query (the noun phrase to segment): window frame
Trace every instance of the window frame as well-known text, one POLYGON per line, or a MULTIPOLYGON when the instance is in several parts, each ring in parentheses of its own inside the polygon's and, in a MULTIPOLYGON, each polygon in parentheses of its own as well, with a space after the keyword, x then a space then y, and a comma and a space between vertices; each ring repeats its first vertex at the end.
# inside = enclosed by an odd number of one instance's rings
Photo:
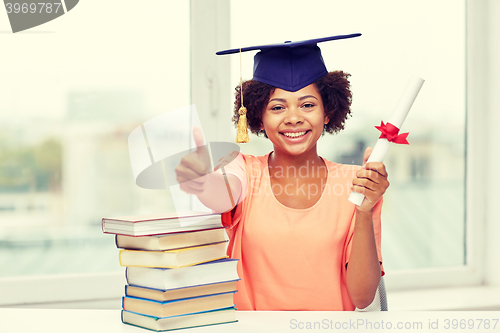
MULTIPOLYGON (((466 1, 466 70, 466 154, 466 226, 466 264, 462 266, 387 272, 385 282, 389 292, 394 291, 428 288, 443 288, 463 286, 481 286, 485 280, 500 280, 497 270, 487 276, 485 267, 494 263, 494 255, 487 252, 486 248, 498 250, 498 245, 485 244, 486 230, 494 224, 493 209, 487 209, 486 199, 489 194, 486 179, 487 170, 493 170, 493 159, 488 159, 487 148, 484 143, 494 139, 492 133, 484 130, 488 127, 487 115, 492 109, 488 102, 488 56, 487 47, 494 39, 487 34, 488 24, 488 7, 486 2, 466 1)), ((124 272, 60 275, 4 278, 0 278, 0 306, 19 304, 27 304, 72 301, 81 301, 119 298, 123 296, 125 283, 124 272)), ((191 85, 192 97, 206 90, 206 73, 200 70, 203 66, 213 68, 219 73, 229 73, 229 62, 221 63, 207 63, 205 53, 195 51, 207 47, 207 38, 199 38, 207 33, 202 27, 211 27, 213 33, 216 37, 213 41, 214 47, 218 47, 230 38, 227 29, 229 22, 229 0, 215 0, 216 6, 201 5, 201 1, 191 0, 191 38, 192 42, 191 55, 191 85), (206 11, 209 6, 216 15, 207 15, 206 11)), ((218 87, 212 92, 218 95, 215 100, 224 103, 225 90, 229 85, 229 77, 219 77, 218 87)), ((212 114, 213 123, 229 115, 219 113, 212 114)))
POLYGON ((466 79, 466 102, 465 169, 465 248, 465 265, 461 266, 398 271, 387 275, 385 279, 388 291, 394 291, 433 288, 444 288, 464 286, 478 286, 482 284, 485 278, 485 254, 486 246, 482 240, 486 238, 485 230, 488 220, 486 205, 486 181, 485 177, 487 170, 487 151, 484 145, 487 140, 487 132, 483 130, 487 125, 485 113, 487 109, 486 101, 487 71, 487 62, 485 49, 488 42, 485 32, 487 28, 487 22, 485 18, 487 11, 485 2, 466 1, 466 31, 464 32, 466 40, 466 67, 465 71, 466 79))

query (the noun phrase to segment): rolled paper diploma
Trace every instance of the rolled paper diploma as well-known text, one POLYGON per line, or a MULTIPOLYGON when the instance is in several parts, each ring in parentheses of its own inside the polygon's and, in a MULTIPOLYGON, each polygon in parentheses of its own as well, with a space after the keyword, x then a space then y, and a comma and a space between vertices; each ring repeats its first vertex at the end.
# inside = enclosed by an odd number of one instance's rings
MULTIPOLYGON (((406 117, 424 82, 422 78, 413 75, 410 79, 393 112, 388 122, 400 129, 403 124, 406 117)), ((383 162, 384 159, 392 144, 385 138, 379 138, 372 152, 367 161, 367 162, 383 162)), ((361 205, 364 199, 364 195, 357 192, 352 192, 349 197, 349 201, 359 206, 361 205)))

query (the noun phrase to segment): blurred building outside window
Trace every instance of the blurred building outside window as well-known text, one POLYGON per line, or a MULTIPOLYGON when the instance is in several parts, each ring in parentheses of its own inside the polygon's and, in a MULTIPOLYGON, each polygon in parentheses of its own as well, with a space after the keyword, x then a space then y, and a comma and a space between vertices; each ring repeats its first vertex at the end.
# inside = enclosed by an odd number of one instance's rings
MULTIPOLYGON (((101 234, 101 217, 158 212, 173 209, 168 191, 139 189, 135 184, 130 167, 127 144, 128 133, 144 122, 165 112, 191 104, 190 87, 201 83, 190 81, 190 26, 198 22, 190 22, 189 3, 152 1, 157 11, 122 4, 122 11, 111 28, 104 17, 97 17, 91 27, 82 31, 85 19, 76 15, 67 33, 27 34, 6 40, 2 59, 14 65, 2 75, 0 107, 0 278, 124 271, 119 265, 113 236, 101 234), (32 47, 43 50, 37 54, 44 67, 29 61, 32 47), (89 44, 99 51, 88 54, 89 44)), ((357 39, 320 44, 328 70, 343 70, 350 73, 353 93, 352 118, 347 120, 345 130, 336 135, 323 137, 319 144, 319 155, 337 163, 360 164, 365 147, 375 144, 379 132, 373 127, 388 118, 411 74, 422 76, 426 81, 402 129, 409 133, 410 146, 393 146, 386 160, 391 186, 384 199, 383 220, 383 258, 386 271, 451 267, 465 265, 465 125, 466 113, 465 1, 359 1, 348 3, 341 1, 316 1, 309 3, 308 13, 296 13, 301 1, 229 1, 231 13, 231 48, 360 32, 364 35, 357 39), (262 24, 240 24, 254 21, 257 16, 262 24)), ((241 145, 242 152, 260 155, 273 150, 269 141, 251 136, 251 144, 241 145)), ((254 53, 242 54, 243 79, 251 79, 254 53)), ((229 117, 223 126, 232 126, 230 120, 234 94, 228 90, 227 99, 218 101, 229 117)), ((239 56, 230 58, 232 87, 239 83, 239 56)), ((118 1, 102 5, 110 12, 118 1)))

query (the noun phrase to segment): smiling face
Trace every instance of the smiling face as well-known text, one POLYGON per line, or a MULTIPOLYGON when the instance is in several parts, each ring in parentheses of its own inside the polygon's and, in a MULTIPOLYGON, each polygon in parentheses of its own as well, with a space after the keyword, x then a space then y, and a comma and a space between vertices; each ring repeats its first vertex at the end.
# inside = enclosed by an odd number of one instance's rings
POLYGON ((284 153, 290 155, 300 155, 309 153, 316 154, 316 144, 323 132, 324 125, 328 123, 329 119, 325 116, 322 99, 318 89, 315 84, 311 84, 296 92, 292 92, 276 88, 271 95, 268 103, 263 112, 261 129, 265 130, 268 137, 274 144, 274 149, 276 153, 284 153))

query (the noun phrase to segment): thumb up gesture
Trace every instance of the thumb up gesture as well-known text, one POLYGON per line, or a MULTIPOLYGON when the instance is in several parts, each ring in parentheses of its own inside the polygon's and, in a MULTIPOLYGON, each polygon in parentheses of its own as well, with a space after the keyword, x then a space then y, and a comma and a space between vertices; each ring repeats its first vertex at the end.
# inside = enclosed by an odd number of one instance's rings
POLYGON ((175 170, 180 187, 184 191, 190 194, 195 194, 197 195, 203 192, 206 178, 205 176, 210 172, 210 157, 206 145, 204 145, 203 135, 200 127, 193 127, 193 135, 197 148, 197 150, 190 153, 182 158, 180 163, 175 170))

